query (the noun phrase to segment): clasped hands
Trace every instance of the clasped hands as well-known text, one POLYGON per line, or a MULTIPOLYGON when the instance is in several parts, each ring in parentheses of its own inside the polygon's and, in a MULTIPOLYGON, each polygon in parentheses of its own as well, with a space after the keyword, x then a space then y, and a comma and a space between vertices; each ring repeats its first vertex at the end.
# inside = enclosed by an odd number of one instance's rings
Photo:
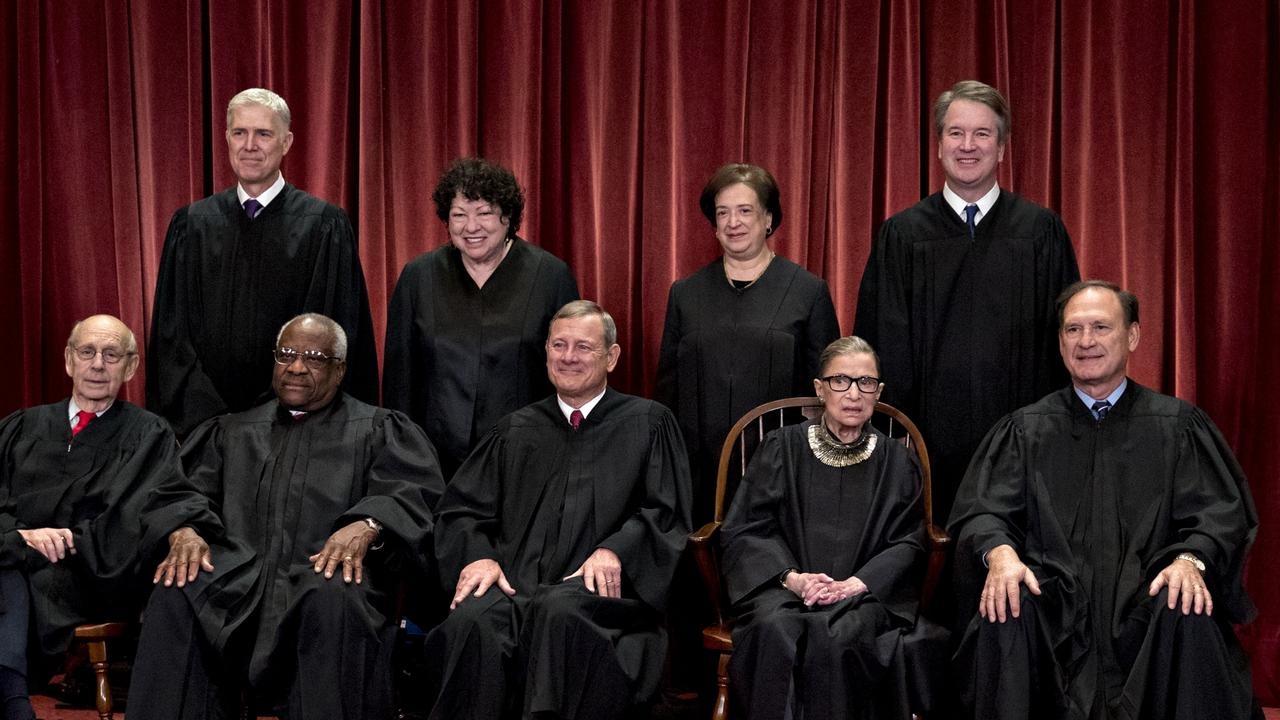
POLYGON ((823 573, 804 573, 797 571, 791 571, 784 578, 783 585, 801 599, 806 606, 821 605, 829 605, 868 591, 867 586, 855 576, 838 581, 823 573))
MULTIPOLYGON (((621 563, 615 552, 605 548, 597 548, 578 569, 563 580, 581 576, 587 590, 603 597, 621 598, 621 563)), ((494 584, 507 596, 515 596, 516 590, 510 584, 497 561, 487 558, 474 561, 465 566, 460 574, 449 610, 455 609, 468 595, 478 598, 483 596, 494 584)))
MULTIPOLYGON (((332 578, 337 568, 341 565, 343 582, 361 584, 363 579, 363 561, 371 545, 377 540, 378 534, 365 521, 356 521, 337 530, 328 538, 320 552, 308 557, 316 574, 323 573, 326 579, 332 578)), ((174 585, 181 587, 194 580, 201 569, 207 572, 214 571, 209 546, 192 527, 182 527, 169 535, 170 550, 165 559, 159 564, 153 577, 153 585, 162 582, 167 587, 174 585)))
MULTIPOLYGON (((987 552, 988 574, 980 597, 979 614, 990 622, 1005 622, 1009 616, 1016 618, 1020 615, 1021 585, 1025 585, 1032 594, 1041 595, 1041 589, 1033 571, 1021 561, 1013 547, 1005 543, 987 552)), ((1212 598, 1201 574, 1194 564, 1186 560, 1176 559, 1157 574, 1148 587, 1148 596, 1155 597, 1166 585, 1169 591, 1167 607, 1171 610, 1181 605, 1182 614, 1187 615, 1191 613, 1211 615, 1213 610, 1212 598)))

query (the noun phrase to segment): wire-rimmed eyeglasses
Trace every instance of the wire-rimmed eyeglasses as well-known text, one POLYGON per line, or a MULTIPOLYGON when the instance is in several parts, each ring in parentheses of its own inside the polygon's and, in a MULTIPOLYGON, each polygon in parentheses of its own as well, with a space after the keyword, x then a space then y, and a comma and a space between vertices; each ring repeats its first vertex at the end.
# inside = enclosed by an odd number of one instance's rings
POLYGON ((273 351, 274 360, 277 364, 285 366, 291 365, 296 359, 301 358, 305 366, 312 370, 319 370, 323 368, 330 362, 342 362, 342 357, 330 356, 315 350, 311 350, 300 352, 290 347, 281 347, 273 351))
POLYGON ((110 348, 100 350, 88 345, 79 347, 71 346, 72 351, 78 359, 84 362, 92 362, 97 355, 101 354, 104 363, 113 365, 134 354, 110 348))

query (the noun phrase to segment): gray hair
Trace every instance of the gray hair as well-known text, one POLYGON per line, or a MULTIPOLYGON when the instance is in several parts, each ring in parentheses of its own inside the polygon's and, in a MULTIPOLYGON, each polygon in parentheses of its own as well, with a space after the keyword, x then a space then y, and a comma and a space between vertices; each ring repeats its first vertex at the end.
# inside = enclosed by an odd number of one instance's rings
POLYGON ((593 316, 600 317, 604 330, 604 344, 606 349, 617 343, 617 330, 616 325, 611 315, 595 302, 587 300, 575 300, 564 305, 553 317, 551 321, 553 323, 557 320, 593 316))
POLYGON ((291 319, 282 326, 277 334, 276 343, 277 348, 280 343, 280 339, 287 328, 295 323, 309 321, 317 323, 331 333, 334 339, 333 353, 336 359, 345 360, 347 355, 348 343, 346 334, 340 324, 327 316, 317 313, 303 313, 291 319))
POLYGON ((864 353, 871 355, 875 364, 877 375, 881 372, 880 360, 878 355, 867 341, 857 336, 846 336, 838 339, 830 343, 820 354, 818 367, 820 375, 825 375, 829 365, 838 357, 855 354, 864 353))
POLYGON ((233 111, 238 108, 250 105, 257 105, 265 107, 272 111, 287 131, 291 124, 291 113, 285 100, 278 94, 270 90, 262 88, 251 88, 242 91, 234 96, 228 103, 226 114, 226 126, 231 127, 233 111))
POLYGON ((1002 145, 1007 142, 1011 129, 1011 116, 1008 102, 998 90, 984 83, 974 80, 965 80, 957 83, 938 97, 934 105, 933 112, 935 135, 940 138, 943 134, 945 117, 951 103, 956 100, 965 100, 985 105, 993 111, 997 120, 998 143, 1002 145))

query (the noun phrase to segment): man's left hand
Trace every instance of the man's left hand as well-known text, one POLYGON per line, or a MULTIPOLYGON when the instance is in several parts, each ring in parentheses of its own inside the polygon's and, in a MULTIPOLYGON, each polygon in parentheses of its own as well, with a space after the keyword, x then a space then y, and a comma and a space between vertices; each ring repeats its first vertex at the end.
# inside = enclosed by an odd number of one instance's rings
POLYGON ((1193 609, 1196 614, 1212 615, 1213 601, 1203 577, 1196 566, 1187 560, 1175 559, 1172 563, 1161 571, 1152 582, 1149 589, 1149 595, 1155 597, 1163 587, 1168 586, 1168 608, 1172 610, 1178 606, 1180 597, 1183 615, 1189 615, 1193 609))
POLYGON ((361 520, 352 523, 338 530, 330 536, 319 553, 309 557, 316 573, 323 573, 326 579, 332 578, 335 570, 340 564, 343 568, 342 575, 344 582, 361 584, 363 577, 363 560, 371 544, 377 540, 378 534, 365 522, 361 520))
POLYGON ((621 563, 617 555, 611 550, 604 548, 597 548, 575 572, 568 576, 564 580, 579 576, 583 576, 586 589, 603 597, 621 598, 621 563))
POLYGON ((56 563, 65 558, 67 554, 75 554, 74 539, 71 530, 66 528, 34 528, 32 529, 18 529, 19 534, 27 545, 37 551, 51 563, 56 563))

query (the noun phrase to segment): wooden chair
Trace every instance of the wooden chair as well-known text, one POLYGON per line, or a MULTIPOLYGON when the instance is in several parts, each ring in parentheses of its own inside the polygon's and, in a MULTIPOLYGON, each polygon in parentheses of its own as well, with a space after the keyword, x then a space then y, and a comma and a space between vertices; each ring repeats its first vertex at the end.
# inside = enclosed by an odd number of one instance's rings
MULTIPOLYGON (((710 596, 715 623, 703 630, 703 648, 719 653, 717 697, 713 709, 713 720, 725 720, 728 716, 728 662, 733 649, 731 620, 728 614, 730 606, 722 578, 718 534, 728 505, 753 454, 768 432, 781 426, 798 423, 821 414, 822 402, 818 397, 796 397, 765 403, 748 412, 731 429, 723 446, 718 469, 714 519, 690 536, 690 544, 698 568, 710 596)), ((921 608, 927 607, 933 595, 945 560, 945 550, 950 540, 944 531, 933 523, 930 466, 927 449, 917 427, 900 411, 886 403, 877 403, 872 422, 881 432, 901 443, 916 454, 922 474, 924 513, 929 545, 929 553, 925 580, 923 584, 921 608)))
POLYGON ((124 636, 128 628, 128 623, 118 622, 90 624, 77 626, 74 631, 74 640, 87 645, 90 661, 95 674, 95 704, 100 720, 111 720, 113 716, 113 698, 108 677, 107 640, 124 636))

